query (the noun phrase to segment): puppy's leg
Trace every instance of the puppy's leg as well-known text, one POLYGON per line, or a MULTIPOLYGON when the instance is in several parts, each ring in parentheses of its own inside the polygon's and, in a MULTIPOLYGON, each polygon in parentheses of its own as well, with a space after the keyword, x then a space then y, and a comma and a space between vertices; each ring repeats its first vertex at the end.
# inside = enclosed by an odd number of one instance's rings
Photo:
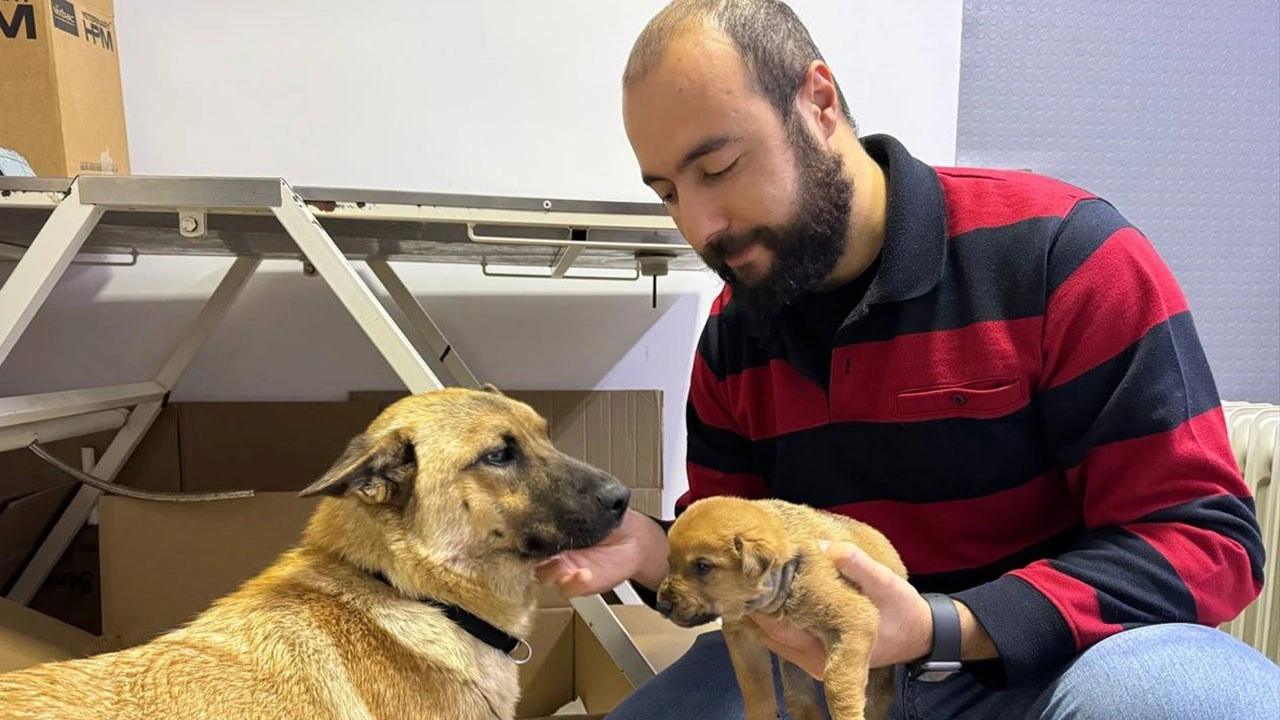
POLYGON ((782 660, 780 662, 783 691, 788 717, 792 720, 825 720, 826 716, 818 695, 817 684, 807 672, 792 663, 782 660))
POLYGON ((896 693, 895 676, 893 667, 880 667, 869 671, 869 679, 866 694, 866 707, 865 714, 866 720, 886 720, 896 693))
POLYGON ((866 695, 869 678, 868 656, 874 640, 874 632, 866 628, 846 627, 842 632, 833 636, 828 646, 828 658, 824 678, 824 688, 832 720, 865 720, 866 695))
POLYGON ((733 668, 744 699, 746 720, 777 720, 779 713, 775 696, 770 653, 744 625, 750 621, 743 620, 735 623, 724 622, 723 632, 733 668))

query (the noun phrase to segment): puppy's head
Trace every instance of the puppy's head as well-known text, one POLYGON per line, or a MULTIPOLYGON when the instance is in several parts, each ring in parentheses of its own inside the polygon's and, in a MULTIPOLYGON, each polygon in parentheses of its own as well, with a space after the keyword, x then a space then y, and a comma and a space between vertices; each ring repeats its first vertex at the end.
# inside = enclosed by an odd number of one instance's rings
POLYGON ((592 546, 618 526, 629 504, 630 491, 618 478, 560 452, 550 441, 547 421, 530 407, 488 386, 483 391, 452 388, 405 397, 384 410, 363 433, 351 439, 344 453, 322 477, 300 493, 304 496, 327 496, 350 501, 347 524, 352 532, 380 534, 395 555, 450 562, 506 556, 532 561, 569 549, 592 546))
POLYGON ((798 565, 797 553, 781 521, 761 504, 733 497, 712 497, 695 502, 678 518, 669 531, 669 570, 658 590, 656 607, 663 616, 680 626, 689 627, 724 618, 733 620, 745 614, 768 608, 787 594, 798 565))

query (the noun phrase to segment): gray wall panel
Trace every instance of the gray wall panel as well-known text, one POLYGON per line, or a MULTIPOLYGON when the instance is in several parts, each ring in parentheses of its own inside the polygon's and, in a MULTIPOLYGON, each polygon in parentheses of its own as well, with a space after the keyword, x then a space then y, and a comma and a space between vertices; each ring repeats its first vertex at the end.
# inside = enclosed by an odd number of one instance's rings
POLYGON ((1273 0, 1218 0, 1202 3, 1138 0, 1032 2, 1025 0, 971 0, 965 2, 956 162, 963 165, 1029 168, 1087 188, 1115 203, 1153 242, 1178 277, 1187 295, 1223 397, 1280 403, 1280 4, 1273 0))

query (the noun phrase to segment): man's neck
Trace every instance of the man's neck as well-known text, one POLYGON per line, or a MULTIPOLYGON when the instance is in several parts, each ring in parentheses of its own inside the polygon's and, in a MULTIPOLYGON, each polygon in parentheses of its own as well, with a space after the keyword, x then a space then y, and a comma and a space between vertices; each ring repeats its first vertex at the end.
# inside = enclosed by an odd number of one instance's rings
POLYGON ((854 183, 854 190, 845 252, 838 261, 832 272, 816 289, 821 292, 840 287, 858 277, 870 267, 882 248, 885 234, 887 197, 887 182, 884 169, 862 149, 855 138, 851 147, 841 150, 854 183))

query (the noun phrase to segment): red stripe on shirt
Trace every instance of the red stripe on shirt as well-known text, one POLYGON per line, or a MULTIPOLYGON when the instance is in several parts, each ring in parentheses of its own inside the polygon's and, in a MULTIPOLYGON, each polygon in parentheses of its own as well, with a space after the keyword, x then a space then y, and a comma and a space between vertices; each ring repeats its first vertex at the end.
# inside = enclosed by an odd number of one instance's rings
POLYGON ((1102 445, 1091 451, 1084 463, 1067 471, 1067 479, 1075 495, 1082 498, 1086 523, 1092 527, 1127 523, 1153 512, 1207 497, 1225 494, 1245 496, 1248 490, 1236 465, 1225 427, 1222 408, 1216 407, 1189 420, 1171 431, 1102 445), (1161 462, 1152 462, 1152 458, 1162 458, 1161 462))
POLYGON ((1123 625, 1102 621, 1099 602, 1095 588, 1079 580, 1054 570, 1046 561, 1036 561, 1025 568, 1011 571, 1010 575, 1018 577, 1029 583, 1049 599, 1063 617, 1071 631, 1077 648, 1082 650, 1107 637, 1123 630, 1123 625))
POLYGON ((1134 229, 1128 227, 1113 234, 1078 268, 1063 283, 1048 301, 1045 331, 1045 356, 1061 363, 1047 367, 1041 384, 1045 387, 1057 386, 1077 377, 1132 345, 1155 326, 1172 316, 1187 309, 1187 302, 1173 275, 1147 239, 1134 229))
POLYGON ((1035 317, 1016 320, 981 322, 959 329, 902 335, 890 340, 837 347, 832 354, 832 421, 895 422, 943 417, 996 417, 1013 412, 1028 404, 1031 389, 1023 378, 1038 376, 1041 359, 1040 343, 1042 319, 1035 317), (877 379, 875 385, 835 380, 842 373, 877 379))
POLYGON ((828 421, 826 394, 822 388, 803 376, 785 360, 774 360, 765 366, 749 368, 740 373, 729 375, 724 382, 727 397, 731 398, 730 410, 736 420, 735 427, 753 441, 775 437, 780 435, 823 425, 828 421))
POLYGON ((870 501, 826 508, 865 522, 880 530, 893 542, 911 574, 928 574, 973 568, 990 564, 1055 535, 1079 522, 1078 507, 1073 504, 1059 472, 1049 472, 1013 489, 978 498, 930 503, 911 503, 892 501, 870 501))
POLYGON ((1210 625, 1216 625, 1234 618, 1238 613, 1238 609, 1252 601, 1262 588, 1255 582, 1247 579, 1252 577, 1249 557, 1243 548, 1216 532, 1181 523, 1139 523, 1127 528, 1154 548, 1173 568, 1196 602, 1197 621, 1210 625), (1239 579, 1233 583, 1222 583, 1223 573, 1239 579))
POLYGON ((746 473, 725 473, 688 461, 685 468, 688 479, 688 490, 677 499, 676 508, 682 508, 699 499, 712 496, 727 495, 753 499, 763 499, 771 496, 771 492, 760 476, 746 473))
POLYGON ((695 353, 693 364, 693 378, 690 386, 689 399, 698 417, 704 424, 738 433, 739 431, 734 417, 722 403, 722 396, 723 384, 719 381, 701 353, 695 353))
POLYGON ((957 168, 937 168, 939 179, 946 199, 948 235, 952 237, 977 229, 1004 226, 1034 217, 1063 217, 1079 199, 1094 197, 1088 192, 1054 179, 1020 172, 957 168))

